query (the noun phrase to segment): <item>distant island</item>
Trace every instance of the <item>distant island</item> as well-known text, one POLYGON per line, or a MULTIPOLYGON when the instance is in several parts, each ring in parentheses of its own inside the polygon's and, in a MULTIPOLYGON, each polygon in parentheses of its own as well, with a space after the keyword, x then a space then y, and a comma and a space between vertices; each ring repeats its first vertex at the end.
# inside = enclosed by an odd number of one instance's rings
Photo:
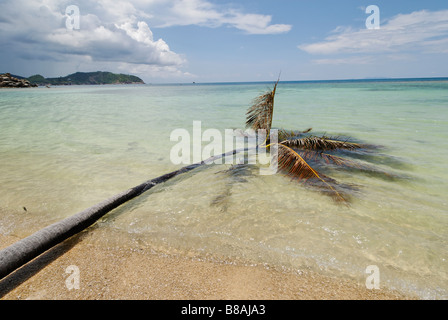
POLYGON ((112 84, 144 84, 143 80, 136 76, 123 74, 118 74, 107 72, 98 71, 96 72, 77 72, 64 77, 50 78, 46 78, 39 74, 26 78, 16 75, 5 74, 5 84, 0 77, 0 87, 23 87, 14 84, 17 80, 23 83, 30 83, 30 86, 34 86, 39 85, 39 86, 58 85, 89 85, 112 84), (10 78, 6 82, 6 75, 10 78))
POLYGON ((104 72, 99 71, 95 72, 78 72, 68 75, 64 77, 50 78, 45 78, 40 75, 34 75, 26 79, 30 82, 39 85, 88 85, 111 84, 144 84, 143 80, 136 76, 123 74, 117 74, 109 72, 104 72))

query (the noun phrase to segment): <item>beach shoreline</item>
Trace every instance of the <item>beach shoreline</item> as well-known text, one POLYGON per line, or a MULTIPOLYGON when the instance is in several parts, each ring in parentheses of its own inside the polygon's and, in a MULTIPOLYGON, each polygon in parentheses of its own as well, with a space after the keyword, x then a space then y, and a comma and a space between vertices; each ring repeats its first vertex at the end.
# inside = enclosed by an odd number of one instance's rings
MULTIPOLYGON (((199 259, 182 255, 164 253, 137 247, 105 247, 91 240, 96 237, 102 237, 104 230, 96 229, 92 231, 76 235, 48 251, 0 281, 0 299, 5 300, 190 300, 404 300, 417 298, 386 289, 369 290, 362 284, 350 280, 334 278, 309 271, 301 272, 294 272, 257 265, 247 265, 234 262, 223 262, 199 259), (73 275, 74 265, 79 272, 79 289, 74 286, 73 275)), ((4 248, 18 240, 15 236, 0 235, 0 248, 4 248)))

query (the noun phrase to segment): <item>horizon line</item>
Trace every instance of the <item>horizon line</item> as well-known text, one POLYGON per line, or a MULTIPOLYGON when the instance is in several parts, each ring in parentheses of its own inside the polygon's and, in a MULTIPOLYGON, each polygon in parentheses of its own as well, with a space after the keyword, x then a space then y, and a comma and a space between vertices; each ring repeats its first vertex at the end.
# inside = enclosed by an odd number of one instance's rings
MULTIPOLYGON (((380 77, 378 78, 364 78, 342 79, 334 79, 312 80, 280 80, 279 83, 313 83, 338 82, 372 82, 379 81, 377 82, 410 81, 432 81, 436 80, 443 81, 445 80, 448 81, 448 76, 444 76, 442 77, 415 77, 393 78, 380 77)), ((225 81, 203 82, 172 82, 160 83, 156 82, 152 83, 144 83, 150 85, 203 85, 226 84, 246 84, 269 83, 274 83, 277 81, 260 80, 262 81, 225 81)))
MULTIPOLYGON (((379 81, 377 82, 409 81, 407 82, 416 81, 439 81, 448 80, 448 76, 440 76, 436 77, 377 77, 357 78, 335 79, 303 80, 279 80, 279 83, 309 83, 354 82, 372 82, 379 81)), ((268 83, 275 83, 275 80, 260 80, 258 81, 218 81, 198 82, 194 81, 186 82, 144 82, 145 85, 200 85, 233 84, 245 84, 268 83)), ((74 73, 86 73, 105 72, 116 73, 109 71, 77 71, 74 73)), ((126 75, 135 76, 140 78, 143 76, 137 76, 133 74, 124 74, 126 75)), ((21 77, 26 78, 30 78, 14 74, 10 73, 12 75, 21 77)), ((65 77, 67 76, 61 76, 57 77, 50 77, 55 78, 65 77)))

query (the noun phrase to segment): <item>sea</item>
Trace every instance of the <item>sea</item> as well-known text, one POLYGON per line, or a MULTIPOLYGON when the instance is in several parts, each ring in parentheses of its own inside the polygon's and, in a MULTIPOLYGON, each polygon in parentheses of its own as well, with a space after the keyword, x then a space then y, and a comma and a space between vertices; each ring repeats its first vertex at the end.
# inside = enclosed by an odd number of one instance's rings
MULTIPOLYGON (((261 175, 258 169, 263 164, 217 163, 203 166, 159 185, 107 214, 91 228, 100 228, 110 235, 94 241, 97 246, 119 246, 130 249, 134 247, 226 263, 242 263, 298 272, 311 271, 338 278, 355 280, 361 285, 392 289, 424 299, 448 299, 448 79, 405 79, 280 82, 277 87, 272 127, 287 130, 305 130, 312 127, 311 135, 337 137, 376 147, 371 152, 351 158, 376 168, 378 172, 345 169, 323 164, 318 169, 341 184, 353 186, 348 204, 337 202, 326 194, 282 174, 261 175)), ((70 86, 0 90, 0 234, 23 238, 44 227, 77 213, 129 188, 180 168, 186 164, 173 162, 173 149, 180 141, 173 132, 184 132, 193 140, 194 124, 200 123, 201 132, 221 133, 223 142, 229 129, 244 133, 247 110, 255 97, 273 89, 274 81, 253 83, 164 84, 129 85, 70 86)), ((201 149, 212 140, 201 139, 201 149)))

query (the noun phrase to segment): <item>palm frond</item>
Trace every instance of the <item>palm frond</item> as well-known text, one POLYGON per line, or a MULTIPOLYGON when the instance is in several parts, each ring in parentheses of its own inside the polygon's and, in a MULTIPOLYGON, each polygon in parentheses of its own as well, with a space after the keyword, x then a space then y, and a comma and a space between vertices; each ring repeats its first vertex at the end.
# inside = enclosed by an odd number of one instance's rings
POLYGON ((352 168, 361 169, 362 165, 356 161, 342 157, 322 152, 323 151, 305 150, 296 150, 306 161, 319 161, 323 160, 327 164, 332 164, 338 166, 352 168))
POLYGON ((303 134, 309 133, 312 129, 313 128, 309 128, 303 131, 279 129, 278 134, 278 141, 282 141, 289 140, 297 139, 299 137, 303 134))
POLYGON ((368 172, 376 174, 380 174, 390 178, 392 175, 370 164, 363 163, 342 157, 337 156, 321 152, 320 151, 319 156, 328 164, 332 163, 337 166, 344 167, 344 168, 353 169, 364 172, 368 172))
POLYGON ((313 181, 313 185, 319 185, 319 188, 329 192, 336 200, 346 202, 348 201, 336 190, 335 186, 331 186, 337 184, 336 181, 322 174, 320 174, 309 165, 305 159, 292 149, 287 146, 278 143, 278 168, 290 177, 305 182, 309 180, 313 181))
POLYGON ((277 80, 272 91, 266 93, 254 99, 252 106, 248 110, 246 114, 246 127, 252 129, 256 131, 260 129, 264 129, 268 134, 270 130, 272 123, 274 100, 276 89, 279 80, 277 80))
POLYGON ((333 154, 325 153, 321 151, 305 150, 301 150, 297 149, 296 152, 306 161, 312 164, 317 163, 324 162, 328 165, 333 165, 340 168, 348 170, 354 170, 377 177, 385 179, 391 180, 399 178, 397 175, 386 171, 383 169, 372 164, 345 157, 337 156, 333 154))
POLYGON ((281 144, 289 147, 308 150, 319 150, 323 151, 327 150, 350 149, 348 150, 359 149, 363 147, 363 146, 359 144, 327 137, 317 137, 313 136, 311 137, 307 137, 295 139, 287 139, 282 141, 281 144))
POLYGON ((309 128, 305 130, 300 133, 308 133, 313 130, 311 129, 313 128, 309 128))

